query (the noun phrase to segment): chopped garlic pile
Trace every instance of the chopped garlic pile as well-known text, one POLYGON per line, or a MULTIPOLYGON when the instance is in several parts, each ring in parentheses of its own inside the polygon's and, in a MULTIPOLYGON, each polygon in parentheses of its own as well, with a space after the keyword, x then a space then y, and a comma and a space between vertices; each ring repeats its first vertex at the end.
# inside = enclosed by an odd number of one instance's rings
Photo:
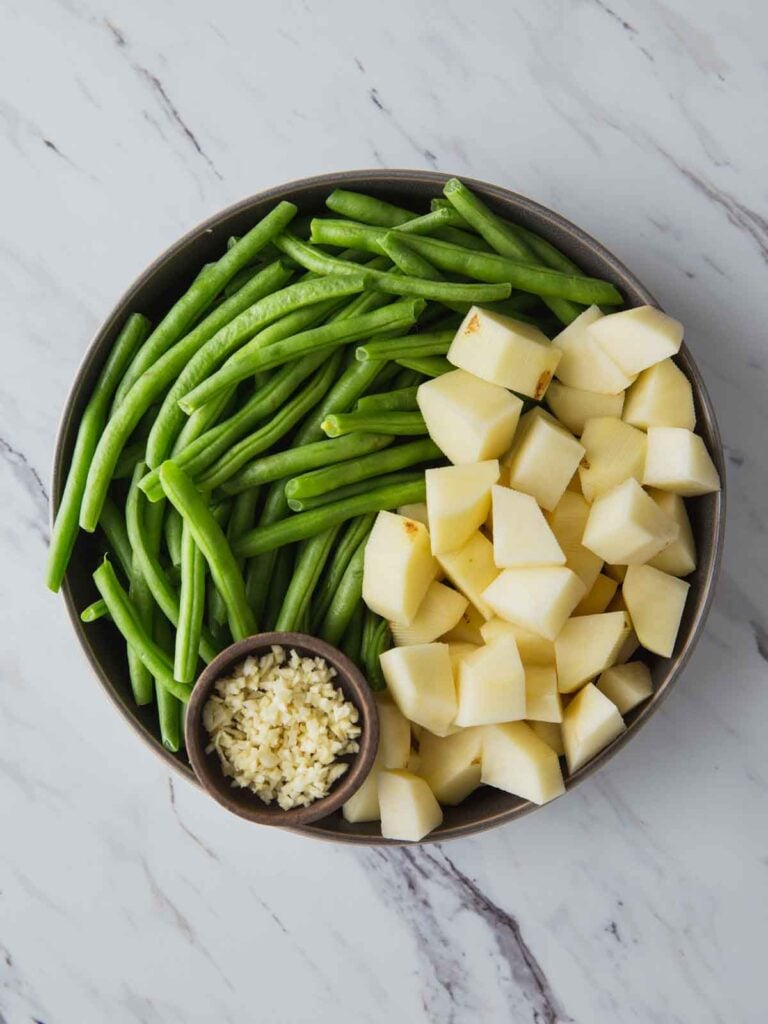
POLYGON ((203 722, 211 741, 207 750, 217 752, 225 775, 232 778, 232 785, 250 789, 268 804, 276 800, 283 810, 306 805, 327 795, 333 784, 349 767, 338 758, 359 751, 358 711, 332 682, 336 672, 323 658, 301 657, 294 649, 287 653, 281 646, 273 646, 270 652, 258 658, 250 657, 235 667, 231 675, 218 680, 204 710, 203 722))

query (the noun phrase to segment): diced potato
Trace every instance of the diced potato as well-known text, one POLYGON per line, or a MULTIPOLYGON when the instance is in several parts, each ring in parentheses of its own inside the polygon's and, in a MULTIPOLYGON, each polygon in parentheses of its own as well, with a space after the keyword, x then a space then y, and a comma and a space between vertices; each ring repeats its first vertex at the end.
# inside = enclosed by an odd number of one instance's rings
POLYGON ((555 723, 531 720, 527 723, 533 732, 551 748, 558 757, 563 756, 565 752, 562 737, 561 724, 555 723))
POLYGON ((634 478, 630 478, 612 490, 599 497, 591 507, 584 532, 583 545, 608 562, 629 565, 642 563, 653 557, 676 539, 679 532, 679 525, 653 501, 634 478))
POLYGON ((613 666, 603 672, 596 684, 597 688, 616 705, 620 713, 624 715, 653 694, 653 687, 651 674, 647 665, 642 662, 637 661, 613 666))
POLYGON ((571 693, 615 663, 625 642, 632 632, 632 625, 626 611, 582 616, 568 620, 555 641, 555 645, 558 686, 561 693, 571 693))
POLYGON ((481 533, 477 532, 458 550, 440 554, 437 558, 446 575, 453 583, 469 600, 474 607, 487 619, 494 614, 483 596, 485 589, 496 577, 499 571, 494 562, 493 544, 481 533))
POLYGON ((442 375, 420 385, 417 394, 417 400, 432 440, 454 464, 471 463, 497 458, 509 449, 520 417, 523 402, 504 388, 488 382, 462 370, 457 370, 442 375))
POLYGON ((448 643, 449 649, 449 655, 453 672, 454 679, 458 679, 459 664, 462 659, 479 649, 481 645, 471 643, 463 641, 453 641, 448 643))
POLYGON ((548 406, 560 422, 575 435, 580 436, 588 420, 597 417, 621 417, 625 399, 624 392, 613 395, 607 395, 568 386, 557 381, 553 381, 548 389, 546 398, 548 406))
POLYGON ((591 590, 574 609, 573 616, 579 616, 598 614, 605 612, 612 600, 618 588, 618 582, 609 576, 601 573, 597 578, 591 590))
POLYGON ((562 794, 564 790, 562 774, 557 756, 549 745, 537 736, 535 732, 524 722, 512 722, 484 727, 483 738, 481 782, 490 785, 537 804, 543 804, 562 794))
POLYGON ((556 371, 557 378, 564 384, 570 387, 611 395, 622 393, 633 381, 633 376, 624 373, 590 334, 589 328, 604 316, 596 305, 587 309, 552 340, 552 345, 560 349, 563 355, 556 371))
POLYGON ((647 563, 653 567, 674 576, 686 576, 695 570, 697 564, 696 547, 690 522, 683 499, 678 495, 663 491, 652 489, 647 492, 658 506, 679 525, 678 538, 647 563))
MULTIPOLYGON (((616 656, 615 664, 623 664, 629 661, 637 651, 640 645, 636 632, 632 628, 616 656)), ((617 609, 629 615, 628 609, 617 609)))
POLYGON ((345 821, 354 824, 380 820, 380 814, 378 792, 378 782, 379 770, 374 763, 368 775, 360 787, 342 806, 342 814, 345 821))
POLYGON ((566 558, 535 499, 527 494, 504 487, 494 486, 492 490, 493 522, 493 543, 495 563, 499 567, 542 565, 564 565, 566 558))
POLYGON ((430 584, 434 580, 438 566, 431 552, 429 533, 422 523, 383 510, 378 515, 366 546, 364 559, 363 598, 370 609, 385 618, 408 624, 413 620, 430 584))
POLYGON ((378 792, 381 815, 381 833, 384 838, 408 841, 418 841, 441 824, 443 819, 442 811, 429 786, 424 779, 405 771, 383 771, 379 774, 378 785, 378 792))
POLYGON ((556 506, 566 489, 584 454, 584 449, 577 439, 541 409, 537 408, 522 417, 519 434, 510 450, 502 459, 507 471, 506 485, 534 497, 543 508, 550 510, 556 506))
POLYGON ((429 528, 427 507, 426 502, 419 502, 402 506, 397 509, 397 513, 402 516, 409 518, 421 523, 426 527, 429 528))
POLYGON ((548 514, 547 519, 558 542, 566 557, 566 564, 581 580, 587 592, 592 589, 603 565, 603 560, 593 552, 584 547, 582 540, 590 509, 589 505, 583 496, 567 491, 553 511, 548 514))
POLYGON ((604 573, 617 582, 622 583, 626 574, 627 566, 608 563, 604 564, 604 573))
POLYGON ((410 723, 390 698, 377 698, 379 725, 379 741, 376 760, 380 767, 387 769, 400 769, 405 768, 409 757, 411 744, 411 734, 410 723))
POLYGON ((526 715, 527 719, 543 722, 558 723, 562 721, 563 708, 561 695, 559 691, 555 665, 527 665, 525 669, 526 715))
POLYGON ((544 395, 561 356, 561 352, 550 344, 549 339, 535 326, 473 306, 458 329, 447 355, 448 360, 456 366, 485 380, 538 400, 544 395))
POLYGON ((622 417, 626 422, 643 429, 651 427, 677 427, 693 430, 696 422, 692 386, 682 370, 669 357, 643 371, 627 393, 622 417))
POLYGON ((460 661, 457 681, 458 709, 455 722, 458 726, 467 727, 524 719, 526 715, 526 700, 525 675, 514 638, 508 635, 491 644, 479 648, 460 661))
POLYGON ((653 306, 641 306, 607 315, 594 322, 588 329, 589 336, 598 343, 605 353, 627 375, 637 374, 651 366, 678 353, 683 337, 683 325, 653 306))
POLYGON ((643 482, 648 486, 675 493, 685 497, 690 497, 718 491, 720 487, 719 475, 701 437, 684 428, 651 427, 647 435, 647 449, 643 482))
POLYGON ((414 644, 430 643, 454 627, 460 620, 468 605, 468 601, 455 590, 441 583, 434 581, 429 585, 425 596, 412 622, 408 625, 391 621, 390 626, 395 643, 399 646, 414 644))
POLYGON ((519 654, 524 666, 539 665, 554 665, 555 661, 554 645, 552 641, 512 623, 500 618, 495 617, 483 624, 480 631, 484 642, 490 644, 500 637, 506 635, 513 636, 517 644, 519 654))
POLYGON ((672 656, 690 584, 647 565, 630 565, 623 586, 623 593, 634 628, 641 644, 650 651, 665 657, 672 656))
POLYGON ((424 732, 420 749, 422 774, 435 796, 441 804, 452 806, 458 804, 480 785, 483 730, 479 728, 466 728, 447 738, 437 737, 428 732, 424 732))
POLYGON ((484 598, 494 613, 504 619, 551 640, 556 638, 570 614, 586 592, 585 587, 574 573, 566 567, 506 568, 484 592, 484 598))
POLYGON ((579 468, 579 473, 583 495, 590 504, 594 499, 630 477, 641 480, 644 468, 646 449, 646 437, 643 432, 617 418, 601 417, 589 421, 586 425, 581 438, 585 453, 579 468))
POLYGON ((473 605, 469 604, 454 627, 439 638, 444 642, 452 643, 463 642, 478 646, 483 643, 480 629, 486 619, 473 605))
POLYGON ((421 725, 438 735, 446 735, 455 719, 457 708, 456 691, 450 659, 448 644, 432 643, 394 648, 383 653, 380 658, 381 667, 391 695, 401 712, 411 721, 421 725))
POLYGON ((455 550, 463 546, 485 521, 491 506, 491 488, 499 478, 499 462, 495 459, 477 463, 428 469, 425 474, 427 503, 432 551, 435 555, 455 550))
POLYGON ((602 693, 592 683, 588 683, 565 708, 561 730, 569 774, 573 774, 625 731, 626 727, 616 706, 602 693))

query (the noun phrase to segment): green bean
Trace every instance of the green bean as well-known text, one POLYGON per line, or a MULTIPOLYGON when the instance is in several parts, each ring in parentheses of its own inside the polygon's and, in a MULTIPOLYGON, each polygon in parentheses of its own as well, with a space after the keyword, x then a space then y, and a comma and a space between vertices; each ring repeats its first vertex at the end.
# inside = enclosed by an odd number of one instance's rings
POLYGON ((318 631, 321 638, 334 645, 338 644, 355 614, 362 614, 362 591, 365 549, 368 539, 367 534, 358 545, 343 574, 335 595, 318 631))
POLYGON ((234 548, 236 555, 250 557, 310 537, 336 524, 369 512, 395 508, 401 505, 425 501, 426 490, 423 475, 421 480, 413 483, 372 489, 348 501, 336 502, 319 509, 297 514, 269 525, 259 526, 241 537, 234 548))
POLYGON ((254 257, 276 234, 280 233, 295 216, 297 209, 292 203, 281 202, 215 263, 211 265, 195 280, 190 288, 174 305, 144 343, 134 358, 121 384, 116 397, 117 403, 121 402, 146 370, 154 366, 161 356, 184 335, 201 312, 244 266, 252 261, 254 257))
POLYGON ((384 237, 381 242, 383 249, 402 273, 414 277, 438 281, 444 279, 442 274, 424 257, 418 253, 393 231, 389 231, 384 237))
POLYGON ((443 355, 447 353, 456 334, 455 330, 442 331, 410 335, 390 339, 369 341, 355 349, 356 358, 362 362, 370 360, 379 361, 387 359, 396 360, 402 357, 408 358, 439 354, 443 355))
POLYGON ((144 460, 145 447, 145 443, 137 442, 124 448, 115 466, 113 476, 113 480, 127 479, 131 477, 137 463, 144 460))
POLYGON ((370 478, 363 479, 327 491, 315 496, 303 498, 289 498, 288 503, 291 510, 295 512, 304 512, 326 506, 364 493, 371 488, 377 488, 399 484, 405 484, 417 481, 424 476, 423 471, 410 472, 393 472, 370 478))
POLYGON ((475 304, 502 300, 509 297, 513 285, 505 282, 473 284, 457 283, 426 278, 412 277, 391 273, 380 273, 375 279, 375 287, 390 295, 409 296, 443 302, 469 302, 475 304))
MULTIPOLYGON (((273 553, 274 559, 272 570, 266 591, 265 624, 265 630, 273 630, 277 628, 277 621, 294 574, 294 563, 296 551, 295 546, 287 546, 273 553)), ((301 630, 301 625, 297 624, 296 628, 301 630)))
MULTIPOLYGON (((402 390, 417 386, 423 381, 423 376, 415 371, 399 368, 395 364, 396 374, 393 380, 393 390, 402 390)), ((379 396, 369 396, 372 397, 381 397, 379 396)))
MULTIPOLYGON (((246 590, 249 603, 258 621, 267 621, 265 612, 276 555, 276 550, 270 550, 249 559, 246 566, 246 590)), ((264 527, 279 521, 287 516, 289 510, 284 493, 283 481, 276 481, 268 490, 259 520, 259 527, 264 527)))
POLYGON ((416 396, 418 389, 418 385, 414 385, 393 390, 393 391, 363 396, 357 403, 355 412, 375 413, 387 411, 416 411, 418 407, 416 396))
POLYGON ((95 384, 93 391, 80 420, 67 478, 54 522, 47 561, 46 580, 48 587, 55 592, 59 591, 76 540, 81 503, 91 462, 106 421, 109 404, 127 365, 149 331, 149 321, 139 314, 132 314, 119 334, 95 384))
POLYGON ((290 477, 318 467, 332 465, 387 447, 393 440, 391 436, 359 433, 338 439, 315 442, 292 448, 256 459, 221 486, 224 494, 238 494, 258 485, 290 477))
MULTIPOLYGON (((156 697, 161 742, 166 749, 174 753, 178 752, 183 745, 183 703, 155 680, 154 686, 156 697)), ((174 651, 175 641, 173 630, 168 620, 163 616, 158 616, 155 623, 154 636, 155 640, 165 653, 172 657, 174 651)))
POLYGON ((89 623, 96 621, 108 615, 108 610, 106 604, 101 598, 86 607, 79 615, 82 622, 89 623))
POLYGON ((110 561, 106 558, 93 574, 94 581, 107 607, 112 620, 125 639, 139 655, 144 663, 160 685, 184 702, 188 700, 192 687, 178 683, 173 677, 171 660, 147 633, 125 591, 120 584, 110 561))
MULTIPOLYGON (((232 502, 226 530, 227 539, 231 547, 238 538, 256 525, 256 515, 260 497, 259 488, 253 487, 238 494, 232 502)), ((242 573, 245 568, 245 559, 237 558, 238 567, 242 573)))
POLYGON ((380 655, 392 646, 391 635, 388 622, 366 608, 365 622, 361 647, 361 661, 367 677, 369 684, 374 691, 382 691, 386 689, 386 684, 380 664, 380 655))
MULTIPOLYGON (((506 282, 519 289, 543 296, 563 297, 585 304, 619 305, 623 300, 617 289, 609 282, 580 275, 571 274, 489 253, 474 252, 433 238, 411 235, 408 241, 416 251, 424 256, 440 270, 463 275, 483 282, 506 282)), ((311 240, 317 244, 337 244, 350 245, 378 255, 384 252, 382 242, 386 233, 383 229, 369 227, 344 221, 314 220, 311 240)))
POLYGON ((456 369, 446 358, 439 356, 426 356, 422 357, 402 357, 397 360, 398 365, 419 372, 425 376, 433 378, 456 369))
POLYGON ((441 458, 443 454, 430 438, 402 444, 375 453, 366 455, 353 461, 314 470, 288 480, 285 486, 285 492, 287 500, 314 497, 343 486, 428 461, 441 458))
POLYGON ((227 480, 258 455, 270 448, 306 415, 309 410, 319 402, 328 389, 338 369, 339 355, 338 352, 319 370, 306 387, 285 404, 277 415, 260 429, 238 442, 208 468, 198 481, 201 490, 213 490, 220 487, 227 480))
MULTIPOLYGON (((92 533, 118 459, 129 437, 147 410, 189 361, 192 354, 204 348, 221 333, 220 329, 231 328, 240 318, 231 319, 240 302, 246 301, 238 295, 219 306, 188 335, 183 338, 144 372, 127 393, 110 419, 98 442, 88 473, 80 514, 80 526, 92 533)), ((266 270, 245 287, 253 303, 253 296, 272 291, 287 279, 287 272, 279 264, 266 270)), ((147 442, 147 449, 151 447, 157 424, 156 420, 147 442)), ((248 310, 256 308, 261 303, 255 302, 248 310)))
MULTIPOLYGON (((145 630, 152 636, 155 617, 155 602, 148 584, 141 570, 138 556, 132 552, 132 559, 128 595, 145 630)), ((154 689, 153 677, 135 650, 129 644, 127 650, 130 682, 135 702, 139 706, 151 703, 154 689)), ((159 553, 164 513, 162 506, 155 506, 147 517, 145 525, 148 550, 156 557, 159 553)), ((134 500, 132 493, 136 490, 144 468, 138 464, 133 473, 129 489, 129 500, 134 500)))
POLYGON ((424 306, 418 300, 392 303, 380 309, 346 319, 324 324, 265 347, 253 342, 243 348, 220 369, 179 400, 180 407, 186 412, 192 412, 222 390, 246 378, 256 371, 273 367, 297 359, 320 349, 330 350, 358 337, 372 335, 381 331, 409 326, 415 322, 424 306))
POLYGON ((124 516, 111 498, 107 498, 104 503, 99 523, 113 554, 115 555, 128 581, 131 577, 132 561, 131 545, 128 538, 124 516))
POLYGON ((356 431, 372 432, 400 436, 413 436, 427 433, 426 424, 420 412, 383 412, 375 414, 356 412, 329 415, 320 425, 328 437, 337 437, 356 431))
POLYGON ((312 601, 310 625, 315 632, 328 612, 349 563, 360 544, 367 540, 373 526, 375 514, 367 514, 351 521, 347 527, 333 554, 331 562, 318 585, 312 601))
POLYGON ((179 604, 179 619, 175 639, 173 675, 176 680, 185 683, 192 683, 197 675, 198 649, 205 608, 205 581, 206 567, 205 558, 195 542, 191 528, 187 520, 183 520, 182 531, 181 585, 179 604))
POLYGON ((167 551, 172 565, 177 567, 181 565, 182 559, 182 540, 183 526, 181 518, 173 506, 168 506, 165 512, 164 521, 164 533, 167 551))
POLYGON ((339 528, 338 524, 308 539, 299 553, 292 578, 280 610, 275 627, 277 631, 294 631, 298 629, 311 600, 313 594, 330 554, 339 528))
POLYGON ((347 627, 341 640, 340 648, 353 662, 357 663, 360 661, 364 621, 364 616, 365 610, 360 603, 354 610, 347 627))
POLYGON ((185 472, 172 462, 167 460, 160 468, 160 478, 165 494, 181 514, 191 531, 196 544, 202 551, 215 584, 227 607, 230 629, 235 640, 240 640, 256 631, 256 625, 246 599, 244 582, 235 558, 223 532, 201 495, 185 472))
MULTIPOLYGON (((226 634, 227 614, 227 608, 210 575, 206 583, 206 620, 213 635, 219 636, 226 634)), ((227 501, 211 507, 211 511, 218 524, 226 531, 228 527, 232 506, 231 502, 227 501)), ((229 637, 224 643, 229 642, 229 637)))
POLYGON ((237 388, 233 388, 229 391, 223 392, 215 399, 203 406, 190 416, 186 417, 183 425, 171 448, 170 457, 174 459, 186 448, 221 420, 233 412, 233 407, 237 399, 237 388))
POLYGON ((261 265, 256 264, 247 266, 237 273, 224 288, 221 293, 225 300, 230 297, 243 287, 262 269, 261 265))
POLYGON ((383 200, 360 193, 341 189, 334 189, 326 199, 326 205, 330 210, 348 218, 384 227, 394 227, 415 219, 417 215, 383 200))
POLYGON ((316 410, 312 412, 303 425, 297 432, 293 441, 295 447, 325 438, 320 424, 329 413, 349 411, 354 405, 358 397, 364 393, 387 374, 387 365, 374 363, 362 364, 353 359, 327 394, 316 410))

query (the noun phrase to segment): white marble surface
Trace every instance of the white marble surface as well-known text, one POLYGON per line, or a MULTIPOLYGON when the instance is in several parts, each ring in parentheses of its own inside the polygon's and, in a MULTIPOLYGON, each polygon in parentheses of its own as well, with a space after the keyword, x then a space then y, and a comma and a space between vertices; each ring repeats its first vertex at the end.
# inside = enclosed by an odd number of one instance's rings
POLYGON ((207 1024, 211 1022, 519 1022, 757 1024, 768 1019, 764 961, 768 905, 766 724, 768 720, 767 366, 764 304, 768 245, 767 10, 762 0, 578 0, 494 0, 469 6, 454 0, 392 0, 378 5, 339 0, 268 3, 186 0, 0 0, 0 301, 3 357, 0 384, 0 588, 4 621, 0 657, 0 1017, 3 1024, 207 1024), (730 461, 730 517, 725 567, 708 630, 681 682, 660 713, 622 754, 567 798, 496 833, 422 850, 356 852, 254 828, 230 818, 152 758, 101 695, 57 600, 42 588, 51 453, 63 399, 87 341, 127 282, 182 232, 223 205, 274 183, 325 170, 368 166, 437 168, 499 182, 561 210, 615 250, 683 321, 717 407, 730 461))

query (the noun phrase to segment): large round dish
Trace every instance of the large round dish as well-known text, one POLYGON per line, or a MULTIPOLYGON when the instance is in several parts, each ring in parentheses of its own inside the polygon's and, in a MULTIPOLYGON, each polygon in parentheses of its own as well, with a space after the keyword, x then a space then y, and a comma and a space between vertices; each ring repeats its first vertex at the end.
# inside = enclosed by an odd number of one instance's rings
MULTIPOLYGON (((241 234, 280 200, 292 200, 304 214, 321 209, 327 193, 335 187, 369 192, 402 206, 427 210, 429 199, 438 194, 449 176, 433 172, 371 170, 329 174, 287 183, 249 197, 210 218, 178 241, 146 269, 117 303, 89 346, 68 397, 58 435, 53 467, 52 508, 58 507, 80 416, 103 362, 127 314, 139 310, 154 319, 190 284, 200 266, 222 252, 230 235, 241 234)), ((725 490, 693 500, 689 509, 699 557, 674 654, 669 660, 648 655, 654 682, 654 697, 627 716, 627 731, 566 783, 569 790, 613 757, 654 713, 685 666, 703 628, 713 594, 723 546, 725 490)), ((80 535, 63 588, 65 602, 76 634, 105 692, 146 744, 174 770, 194 784, 196 780, 184 755, 173 755, 162 747, 153 716, 133 705, 122 644, 107 621, 84 625, 77 612, 95 598, 91 575, 99 553, 91 536, 80 535)), ((622 291, 628 305, 657 304, 648 289, 609 251, 565 218, 521 195, 476 180, 464 179, 495 211, 541 234, 575 260, 588 274, 612 281, 622 291)), ((456 808, 446 808, 443 825, 428 837, 429 841, 440 841, 479 832, 510 821, 536 808, 533 804, 484 786, 456 808)), ((676 360, 693 384, 698 426, 725 485, 723 448, 713 408, 701 376, 688 348, 684 344, 676 360)), ((348 825, 339 813, 298 830, 315 838, 365 845, 390 844, 378 835, 378 824, 348 825)))

